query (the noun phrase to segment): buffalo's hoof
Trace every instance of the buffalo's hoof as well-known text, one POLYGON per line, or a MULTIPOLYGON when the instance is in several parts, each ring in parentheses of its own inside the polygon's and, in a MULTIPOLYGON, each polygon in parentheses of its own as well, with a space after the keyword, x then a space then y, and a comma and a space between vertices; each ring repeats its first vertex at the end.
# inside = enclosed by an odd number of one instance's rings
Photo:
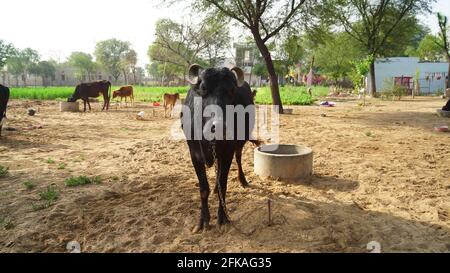
POLYGON ((210 230, 210 228, 209 224, 205 224, 203 225, 199 225, 195 226, 193 230, 192 231, 193 234, 198 234, 208 230, 210 230))
POLYGON ((219 232, 223 234, 224 233, 228 233, 231 229, 231 225, 229 224, 221 224, 223 225, 219 225, 217 228, 219 232))
POLYGON ((245 180, 240 180, 241 186, 244 188, 250 188, 251 187, 249 183, 244 179, 245 180))

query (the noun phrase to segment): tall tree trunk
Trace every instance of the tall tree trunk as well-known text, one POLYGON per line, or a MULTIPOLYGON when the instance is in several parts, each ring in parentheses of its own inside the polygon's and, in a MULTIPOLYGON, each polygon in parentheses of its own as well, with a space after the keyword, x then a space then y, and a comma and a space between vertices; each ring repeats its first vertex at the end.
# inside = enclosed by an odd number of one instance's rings
POLYGON ((269 75, 270 81, 270 85, 272 97, 272 105, 279 105, 279 113, 283 115, 283 107, 280 95, 278 79, 270 52, 261 37, 258 30, 254 30, 256 31, 252 31, 256 44, 262 55, 265 61, 266 65, 269 75))
POLYGON ((125 85, 128 85, 128 76, 126 70, 124 70, 123 73, 124 77, 125 85))
POLYGON ((447 82, 446 85, 448 90, 450 87, 450 54, 448 57, 448 62, 449 64, 447 78, 447 82))
POLYGON ((376 80, 375 61, 373 61, 370 66, 370 71, 371 87, 370 92, 371 90, 371 95, 374 97, 376 97, 377 93, 376 80))

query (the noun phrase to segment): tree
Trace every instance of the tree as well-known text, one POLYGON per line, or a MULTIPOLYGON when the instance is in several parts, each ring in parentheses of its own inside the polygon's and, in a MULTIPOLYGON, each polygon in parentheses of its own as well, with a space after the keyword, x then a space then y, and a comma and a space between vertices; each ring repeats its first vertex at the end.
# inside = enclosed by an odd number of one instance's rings
POLYGON ((120 76, 123 71, 122 67, 123 63, 122 61, 125 54, 130 51, 130 42, 121 41, 116 39, 110 39, 97 43, 95 50, 95 56, 97 61, 106 68, 106 69, 114 78, 117 82, 120 76))
POLYGON ((343 32, 344 33, 338 33, 334 35, 322 45, 318 45, 316 52, 316 64, 320 69, 320 71, 329 76, 335 80, 341 79, 347 77, 352 70, 352 62, 362 56, 361 49, 356 46, 352 42, 352 38, 347 33, 343 32))
POLYGON ((136 84, 136 71, 137 57, 137 53, 135 50, 131 49, 129 51, 124 53, 122 57, 122 69, 126 84, 128 84, 128 74, 131 72, 133 75, 134 84, 136 84))
POLYGON ((23 60, 19 54, 15 54, 15 55, 8 58, 7 63, 7 69, 10 74, 15 78, 16 82, 16 86, 19 86, 19 80, 20 76, 24 73, 25 69, 25 66, 23 60))
MULTIPOLYGON (((353 39, 364 47, 367 55, 377 57, 385 48, 389 39, 398 39, 393 35, 397 28, 405 19, 423 12, 430 12, 433 4, 437 0, 323 0, 322 10, 324 13, 322 16, 334 18, 339 26, 341 26, 353 39)), ((375 59, 374 57, 370 67, 371 88, 372 94, 376 95, 375 59)))
POLYGON ((445 58, 442 48, 439 45, 439 37, 432 35, 426 35, 420 43, 417 49, 413 52, 413 56, 419 57, 422 61, 429 61, 434 62, 442 60, 445 58))
POLYGON ((270 79, 270 84, 273 104, 279 106, 280 113, 284 113, 280 95, 277 75, 271 53, 267 45, 268 41, 275 37, 284 29, 297 19, 301 9, 307 0, 256 0, 252 1, 248 0, 204 0, 195 2, 197 9, 209 11, 215 14, 220 14, 231 18, 250 31, 259 50, 265 62, 270 79))
POLYGON ((437 15, 438 17, 438 22, 440 31, 439 34, 439 38, 438 44, 441 48, 446 57, 449 64, 449 67, 447 77, 447 88, 450 88, 450 44, 449 33, 448 18, 439 12, 437 15))
POLYGON ((96 64, 93 62, 93 58, 90 54, 82 52, 72 52, 68 59, 69 64, 76 69, 76 75, 79 80, 82 80, 84 74, 85 75, 89 78, 87 79, 91 80, 92 79, 91 75, 95 70, 96 64))
POLYGON ((169 19, 161 19, 156 24, 156 40, 150 47, 148 53, 150 58, 153 62, 157 61, 161 63, 167 63, 184 68, 185 75, 189 66, 194 63, 199 63, 208 66, 216 66, 218 62, 224 59, 225 49, 228 48, 230 42, 229 31, 226 25, 220 20, 209 18, 207 17, 199 22, 195 21, 188 22, 181 24, 169 19))
POLYGON ((38 63, 38 75, 42 78, 42 82, 45 88, 46 87, 48 86, 48 80, 50 79, 53 81, 55 79, 56 69, 55 63, 50 61, 42 61, 38 63))
POLYGON ((22 80, 25 87, 28 74, 35 74, 37 70, 36 66, 39 61, 40 57, 37 51, 30 48, 27 48, 23 50, 17 50, 13 56, 9 57, 7 64, 8 71, 15 77, 17 85, 19 85, 19 76, 22 80))
POLYGON ((3 40, 0 39, 0 70, 2 70, 7 63, 7 61, 11 56, 15 55, 16 50, 12 44, 8 43, 3 40))
POLYGON ((279 70, 282 75, 287 75, 291 71, 293 67, 297 65, 305 55, 305 51, 303 47, 301 37, 291 33, 287 33, 287 35, 281 39, 281 44, 277 46, 276 55, 276 59, 279 60, 280 64, 279 70))
POLYGON ((2 73, 2 78, 3 82, 5 82, 6 74, 4 70, 3 69, 6 65, 8 61, 9 58, 15 55, 16 51, 16 50, 12 44, 8 43, 3 40, 0 40, 0 70, 2 73))

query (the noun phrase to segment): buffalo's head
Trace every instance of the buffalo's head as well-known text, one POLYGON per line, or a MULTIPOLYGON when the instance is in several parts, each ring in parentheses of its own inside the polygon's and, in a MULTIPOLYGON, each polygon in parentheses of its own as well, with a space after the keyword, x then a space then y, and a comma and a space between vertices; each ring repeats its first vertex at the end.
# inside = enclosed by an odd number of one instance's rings
POLYGON ((69 97, 71 98, 68 98, 67 102, 76 102, 77 100, 77 99, 73 97, 69 97))
MULTIPOLYGON (((226 139, 227 131, 234 128, 227 128, 227 106, 236 106, 235 95, 238 90, 245 83, 244 78, 244 73, 240 68, 236 67, 231 69, 225 68, 212 68, 204 69, 198 65, 192 65, 189 70, 189 75, 188 80, 191 85, 191 92, 195 92, 197 98, 201 97, 203 136, 208 140, 221 140, 226 139)), ((195 108, 195 111, 199 110, 195 108)))

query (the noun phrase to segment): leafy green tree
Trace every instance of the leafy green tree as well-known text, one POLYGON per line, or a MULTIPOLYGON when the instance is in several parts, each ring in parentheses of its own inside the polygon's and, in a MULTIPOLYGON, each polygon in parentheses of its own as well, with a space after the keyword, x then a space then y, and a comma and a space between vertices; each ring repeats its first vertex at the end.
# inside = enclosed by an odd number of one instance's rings
POLYGON ((118 81, 120 75, 123 71, 123 56, 130 51, 130 43, 125 41, 121 41, 117 39, 111 39, 99 42, 98 42, 95 49, 95 56, 97 61, 114 77, 115 81, 118 81))
MULTIPOLYGON (((322 16, 325 18, 333 18, 338 26, 342 27, 355 41, 365 48, 366 55, 377 57, 388 50, 387 46, 390 39, 397 41, 398 30, 400 25, 407 19, 421 13, 427 13, 431 11, 431 7, 437 1, 433 0, 337 0, 322 0, 322 16)), ((375 57, 370 66, 371 90, 373 95, 376 95, 375 57)))
POLYGON ((92 73, 94 73, 96 66, 94 62, 93 63, 93 58, 90 54, 82 52, 72 52, 68 59, 69 64, 76 69, 76 77, 80 80, 82 80, 83 75, 86 75, 90 81, 92 78, 92 73))
POLYGON ((288 75, 292 68, 298 64, 299 64, 301 60, 305 55, 305 51, 303 46, 301 37, 292 33, 288 33, 286 37, 283 38, 281 44, 277 46, 276 53, 276 59, 278 60, 278 64, 279 65, 275 64, 276 69, 278 65, 277 72, 283 76, 288 75))
POLYGON ((26 48, 22 50, 17 50, 14 55, 8 58, 7 65, 8 72, 9 72, 14 76, 16 80, 16 84, 19 85, 19 77, 22 79, 24 87, 26 85, 27 75, 36 73, 37 69, 36 67, 39 61, 40 57, 38 52, 30 48, 26 48))
POLYGON ((2 70, 7 63, 7 60, 11 57, 15 55, 16 51, 16 50, 12 44, 8 43, 3 40, 0 39, 0 70, 2 70))
POLYGON ((224 59, 225 51, 229 46, 230 40, 228 28, 219 20, 210 18, 206 18, 198 22, 194 22, 181 24, 169 19, 161 19, 156 24, 156 40, 149 48, 148 54, 151 61, 155 62, 166 63, 184 68, 185 75, 189 66, 194 63, 199 63, 208 66, 215 66, 219 62, 224 59))
POLYGON ((38 75, 42 78, 42 82, 45 87, 47 87, 50 79, 51 80, 53 81, 55 78, 56 70, 56 66, 54 62, 50 61, 42 61, 38 63, 38 75))
POLYGON ((416 51, 415 51, 413 56, 415 56, 419 57, 423 61, 433 61, 431 62, 439 61, 445 59, 444 53, 442 49, 439 45, 439 37, 432 35, 428 35, 424 37, 424 38, 420 43, 416 51))
POLYGON ((122 69, 126 84, 128 84, 129 79, 128 78, 128 74, 131 72, 133 76, 134 84, 136 84, 136 73, 137 57, 137 53, 135 50, 131 49, 129 51, 124 53, 122 57, 122 69))
POLYGON ((442 50, 447 59, 448 63, 449 63, 447 84, 447 88, 450 88, 450 42, 449 33, 448 18, 439 12, 437 15, 438 19, 439 29, 440 29, 439 36, 438 44, 439 46, 442 50))
POLYGON ((348 76, 351 72, 353 67, 352 62, 357 59, 364 55, 362 55, 361 49, 354 45, 350 36, 345 32, 334 35, 323 44, 318 46, 316 50, 316 66, 319 67, 322 73, 329 76, 335 80, 342 79, 348 76))
MULTIPOLYGON (((216 16, 222 16, 230 18, 246 29, 250 31, 257 46, 264 60, 270 79, 270 84, 273 104, 279 106, 280 113, 284 113, 280 95, 277 75, 271 53, 268 47, 268 42, 279 34, 284 29, 294 22, 299 22, 301 10, 305 5, 306 0, 256 0, 252 1, 248 0, 203 0, 201 1, 191 1, 198 12, 203 12, 210 13, 216 16)), ((173 3, 173 0, 168 1, 173 3)))

